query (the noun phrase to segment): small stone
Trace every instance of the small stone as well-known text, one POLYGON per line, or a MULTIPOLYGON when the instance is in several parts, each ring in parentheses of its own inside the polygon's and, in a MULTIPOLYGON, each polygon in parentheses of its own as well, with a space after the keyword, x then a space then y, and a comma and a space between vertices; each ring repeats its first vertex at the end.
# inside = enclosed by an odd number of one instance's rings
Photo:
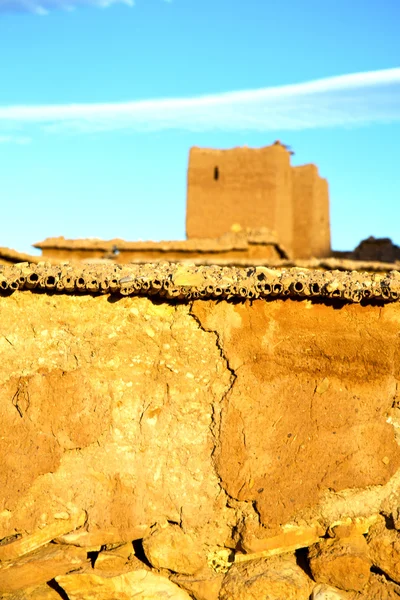
POLYGON ((113 577, 103 577, 98 575, 84 573, 84 574, 60 576, 55 579, 65 592, 70 600, 154 600, 158 598, 165 600, 191 600, 188 593, 166 578, 146 570, 138 570, 113 577))
POLYGON ((1 594, 1 600, 60 600, 60 596, 57 591, 56 591, 46 584, 41 585, 33 587, 29 587, 19 591, 8 594, 1 594))
POLYGON ((324 378, 316 388, 316 390, 315 390, 318 394, 322 394, 326 392, 329 389, 330 383, 328 378, 324 378))
POLYGON ((95 563, 95 568, 99 570, 106 571, 119 571, 123 570, 126 564, 127 560, 123 557, 116 555, 111 552, 104 551, 106 552, 100 552, 97 557, 95 563))
POLYGON ((252 600, 265 599, 308 600, 313 583, 303 570, 294 561, 282 559, 259 559, 233 565, 224 578, 219 598, 221 600, 252 600))
POLYGON ((394 583, 389 581, 382 575, 372 573, 367 585, 361 593, 353 592, 350 597, 350 600, 398 600, 400 596, 400 587, 394 583))
POLYGON ((146 525, 138 525, 138 526, 127 529, 123 532, 125 537, 121 540, 121 534, 112 530, 105 530, 103 529, 92 531, 81 530, 63 535, 57 537, 56 541, 66 544, 70 544, 87 548, 94 548, 98 546, 106 546, 110 544, 120 544, 120 545, 128 540, 134 540, 143 538, 149 531, 149 527, 146 525))
POLYGON ((49 544, 31 553, 23 556, 14 561, 10 561, 1 565, 0 570, 0 592, 14 592, 29 587, 37 586, 54 578, 55 576, 64 574, 76 569, 88 563, 87 554, 83 549, 71 546, 69 547, 53 544, 49 544))
POLYGON ((378 523, 371 528, 367 540, 370 554, 373 564, 386 574, 395 582, 400 583, 400 533, 394 529, 387 529, 384 523, 378 523))
POLYGON ((220 591, 224 575, 215 573, 211 569, 207 569, 199 575, 190 576, 182 575, 176 575, 171 577, 171 580, 175 582, 180 587, 188 592, 196 600, 219 600, 220 591))
POLYGON ((204 278, 200 271, 194 271, 184 266, 178 266, 175 271, 173 275, 173 283, 176 285, 196 287, 200 286, 204 284, 204 278))
POLYGON ((373 525, 381 518, 379 514, 374 514, 368 517, 363 517, 349 518, 337 521, 328 528, 328 533, 331 537, 342 538, 350 537, 356 535, 363 535, 367 533, 372 525, 373 525))
POLYGON ((86 517, 86 513, 82 512, 71 515, 69 519, 58 520, 25 536, 21 537, 10 543, 0 546, 0 561, 7 561, 14 560, 37 549, 53 540, 55 538, 72 531, 84 524, 86 517))
POLYGON ((264 557, 291 552, 297 549, 307 547, 318 542, 325 532, 323 528, 318 525, 312 526, 285 526, 281 528, 281 532, 274 536, 267 536, 265 529, 251 523, 249 523, 241 534, 241 545, 247 554, 260 553, 262 552, 264 557))
POLYGON ((308 558, 312 574, 316 582, 321 583, 325 583, 344 590, 350 590, 361 591, 369 581, 371 562, 369 556, 367 543, 365 539, 362 535, 358 535, 347 538, 335 539, 327 539, 318 543, 309 550, 308 558))
POLYGON ((190 575, 194 574, 207 566, 206 558, 199 547, 191 536, 183 531, 178 525, 168 525, 168 526, 157 529, 149 536, 143 540, 143 548, 147 558, 154 567, 160 569, 164 568, 179 573, 190 575))
POLYGON ((333 587, 326 584, 317 584, 314 588, 311 596, 311 600, 352 600, 352 596, 347 592, 338 589, 333 587))
POLYGON ((129 558, 133 556, 134 554, 132 543, 127 543, 120 546, 99 552, 95 562, 94 568, 103 571, 112 571, 123 572, 127 570, 134 570, 129 568, 129 558))

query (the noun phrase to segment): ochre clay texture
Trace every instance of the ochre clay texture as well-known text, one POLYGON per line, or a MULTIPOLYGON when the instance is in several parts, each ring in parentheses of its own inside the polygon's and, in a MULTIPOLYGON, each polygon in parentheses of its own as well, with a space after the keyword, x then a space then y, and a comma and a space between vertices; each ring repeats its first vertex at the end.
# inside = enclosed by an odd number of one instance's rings
POLYGON ((372 275, 260 270, 242 271, 173 266, 105 270, 97 273, 100 283, 121 271, 113 293, 95 287, 95 271, 25 265, 3 270, 1 282, 10 282, 0 298, 0 462, 0 598, 80 599, 110 597, 120 600, 157 597, 208 600, 251 598, 265 592, 299 600, 329 584, 337 594, 350 593, 363 600, 372 589, 376 597, 392 597, 399 586, 384 577, 397 578, 400 474, 399 427, 400 304, 393 298, 399 283, 398 273, 372 275), (363 297, 361 304, 323 295, 333 280, 341 291, 355 288, 389 290, 388 295, 363 297), (249 296, 260 274, 263 280, 282 283, 278 295, 249 296), (320 285, 315 295, 283 294, 300 281, 320 285), (355 565, 357 586, 347 578, 346 564, 355 565), (31 274, 37 274, 36 287, 26 289, 31 274), (195 299, 195 290, 205 290, 205 299, 195 299), (384 575, 369 573, 369 564, 384 575))
POLYGON ((359 488, 385 484, 400 465, 400 453, 387 417, 396 394, 399 371, 399 352, 397 306, 384 308, 347 306, 340 310, 320 304, 277 301, 273 303, 256 301, 251 305, 220 303, 197 303, 192 310, 204 328, 217 332, 224 355, 235 376, 234 384, 223 402, 219 427, 219 442, 215 455, 216 466, 224 488, 229 495, 239 500, 255 502, 262 524, 272 526, 292 520, 303 510, 317 504, 321 493, 328 489, 336 492, 350 487, 359 488))
POLYGON ((115 534, 117 541, 141 537, 145 528, 164 518, 189 527, 210 529, 206 537, 224 540, 230 532, 222 516, 226 509, 211 458, 214 443, 210 429, 214 402, 218 403, 230 385, 232 376, 216 344, 216 336, 203 331, 184 306, 157 305, 145 298, 110 302, 108 297, 51 297, 28 292, 1 299, 2 335, 0 340, 2 434, 0 448, 3 464, 1 475, 0 538, 16 531, 29 531, 48 524, 73 505, 87 512, 89 531, 102 529, 115 534), (222 525, 211 523, 217 516, 222 525))

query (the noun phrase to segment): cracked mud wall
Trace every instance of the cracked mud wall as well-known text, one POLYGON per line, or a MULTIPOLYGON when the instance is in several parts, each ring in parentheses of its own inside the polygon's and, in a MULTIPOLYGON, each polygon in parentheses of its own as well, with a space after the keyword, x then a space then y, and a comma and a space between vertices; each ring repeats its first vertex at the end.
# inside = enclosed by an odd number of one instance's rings
POLYGON ((253 305, 222 303, 197 303, 193 311, 206 329, 216 331, 229 365, 236 375, 235 384, 223 401, 218 445, 215 455, 217 471, 228 494, 238 500, 254 503, 263 526, 271 528, 301 518, 322 517, 318 507, 325 494, 339 492, 348 488, 359 489, 385 485, 396 472, 400 463, 400 454, 392 425, 387 422, 397 398, 397 384, 399 376, 399 334, 400 314, 398 304, 382 307, 347 305, 339 309, 319 303, 284 301, 273 302, 254 301, 253 305))
POLYGON ((1 300, 2 327, 0 343, 2 432, 0 446, 3 467, 0 472, 1 481, 0 538, 16 532, 29 532, 62 518, 74 509, 86 511, 89 532, 104 531, 107 538, 119 541, 142 538, 148 527, 156 522, 172 521, 192 530, 202 530, 205 539, 223 544, 229 535, 229 512, 211 463, 214 440, 210 429, 213 413, 230 385, 231 376, 216 344, 216 336, 201 330, 185 305, 155 304, 145 298, 126 298, 112 303, 105 297, 60 297, 22 293, 1 300))
MULTIPOLYGON (((148 560, 165 575, 187 576, 207 567, 223 548, 241 553, 261 552, 275 545, 284 549, 309 546, 325 534, 328 528, 349 518, 368 518, 382 512, 398 521, 400 478, 400 452, 397 444, 400 311, 398 303, 377 306, 345 305, 340 307, 306 300, 172 303, 141 297, 54 295, 25 291, 1 298, 0 359, 0 461, 0 563, 55 541, 62 547, 80 546, 89 551, 141 539, 148 560)), ((72 558, 61 555, 60 561, 68 565, 58 575, 68 572, 72 558)))

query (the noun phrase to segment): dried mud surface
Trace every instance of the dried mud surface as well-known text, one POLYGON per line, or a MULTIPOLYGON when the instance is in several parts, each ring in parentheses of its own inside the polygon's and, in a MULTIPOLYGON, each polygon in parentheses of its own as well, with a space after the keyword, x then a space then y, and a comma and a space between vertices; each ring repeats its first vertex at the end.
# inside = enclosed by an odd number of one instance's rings
POLYGON ((216 332, 229 366, 235 374, 235 382, 223 402, 219 427, 219 443, 215 456, 218 473, 228 494, 237 499, 255 503, 262 523, 271 526, 290 521, 303 509, 316 503, 321 492, 383 484, 397 471, 400 457, 392 426, 385 421, 397 392, 399 343, 389 343, 397 337, 398 321, 389 317, 392 307, 388 310, 347 305, 338 311, 324 305, 278 301, 272 304, 256 301, 250 309, 248 305, 210 302, 196 303, 192 310, 204 329, 216 332))
MULTIPOLYGON (((365 535, 381 513, 399 527, 400 453, 399 438, 400 304, 394 301, 399 280, 397 272, 375 277, 355 273, 333 274, 296 271, 198 269, 168 264, 159 269, 102 269, 20 265, 1 271, 2 281, 17 283, 16 289, 5 288, 0 299, 0 414, 2 425, 0 440, 0 594, 46 584, 44 577, 55 577, 78 599, 80 584, 102 586, 104 577, 113 577, 121 590, 127 580, 145 581, 173 597, 188 589, 198 600, 217 600, 222 581, 226 597, 235 597, 227 570, 234 559, 237 565, 310 546, 327 536, 365 535), (282 286, 271 303, 264 299, 255 281, 282 286), (320 287, 316 299, 296 290, 292 280, 320 287), (373 291, 358 302, 343 302, 347 290, 373 291), (331 281, 343 283, 341 298, 326 298, 331 281), (97 561, 93 568, 82 553, 62 550, 70 547, 83 548, 97 561), (242 295, 241 288, 259 293, 259 297, 242 295), (73 574, 69 573, 71 559, 78 562, 73 574), (192 294, 204 289, 204 301, 192 294), (60 564, 56 569, 51 562, 55 555, 60 564), (229 294, 233 301, 219 301, 229 294), (115 277, 114 294, 109 291, 115 277)), ((394 574, 396 533, 386 534, 378 528, 369 541, 378 567, 394 574)), ((276 568, 260 562, 258 589, 267 585, 263 574, 276 568)), ((297 567, 289 585, 297 589, 297 567)), ((238 566, 238 577, 252 569, 238 566)), ((342 585, 341 571, 331 578, 342 585)), ((114 584, 107 578, 108 594, 114 584)))

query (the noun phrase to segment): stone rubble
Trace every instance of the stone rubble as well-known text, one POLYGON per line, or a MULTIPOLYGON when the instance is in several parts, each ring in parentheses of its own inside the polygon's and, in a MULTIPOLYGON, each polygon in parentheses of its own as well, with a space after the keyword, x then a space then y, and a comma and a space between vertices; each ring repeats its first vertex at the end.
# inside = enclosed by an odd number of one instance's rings
POLYGON ((229 571, 223 580, 219 598, 223 600, 256 600, 263 599, 308 600, 312 587, 312 581, 300 567, 291 559, 259 559, 254 561, 234 565, 229 571))

